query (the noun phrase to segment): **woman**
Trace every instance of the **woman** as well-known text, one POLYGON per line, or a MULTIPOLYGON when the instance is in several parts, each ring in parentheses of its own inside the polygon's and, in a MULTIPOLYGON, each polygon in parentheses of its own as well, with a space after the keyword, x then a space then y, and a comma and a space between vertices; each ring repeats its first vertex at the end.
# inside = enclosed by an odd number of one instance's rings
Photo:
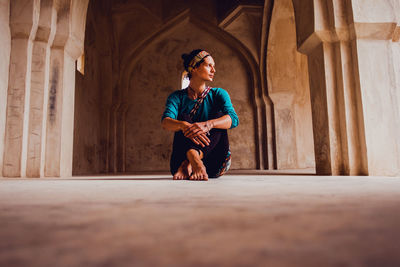
POLYGON ((239 123, 237 115, 233 107, 228 93, 224 90, 220 88, 213 88, 206 86, 206 82, 212 82, 216 71, 214 61, 210 54, 201 49, 197 49, 188 54, 183 54, 182 57, 184 67, 190 80, 190 84, 186 89, 175 91, 168 97, 165 110, 162 117, 162 125, 164 129, 176 132, 175 133, 170 164, 171 172, 175 180, 187 179, 194 180, 208 180, 208 178, 217 178, 224 174, 230 167, 230 154, 227 129, 236 127, 239 123))

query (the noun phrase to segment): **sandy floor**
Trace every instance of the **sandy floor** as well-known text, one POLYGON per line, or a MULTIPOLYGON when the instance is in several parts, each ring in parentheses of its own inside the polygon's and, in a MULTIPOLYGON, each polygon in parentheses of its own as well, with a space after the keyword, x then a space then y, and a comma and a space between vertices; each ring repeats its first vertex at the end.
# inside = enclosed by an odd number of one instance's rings
POLYGON ((400 266, 400 178, 360 177, 347 177, 232 175, 207 182, 173 181, 164 176, 105 177, 89 177, 77 179, 0 179, 0 266, 400 266))

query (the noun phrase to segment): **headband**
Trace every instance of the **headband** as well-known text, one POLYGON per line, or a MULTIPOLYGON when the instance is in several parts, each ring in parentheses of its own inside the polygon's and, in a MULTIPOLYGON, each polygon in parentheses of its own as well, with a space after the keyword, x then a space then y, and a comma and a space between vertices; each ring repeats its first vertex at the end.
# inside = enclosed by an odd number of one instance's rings
POLYGON ((196 64, 208 56, 210 56, 211 55, 207 52, 203 50, 196 55, 194 57, 190 62, 188 66, 188 71, 189 73, 195 68, 196 64))

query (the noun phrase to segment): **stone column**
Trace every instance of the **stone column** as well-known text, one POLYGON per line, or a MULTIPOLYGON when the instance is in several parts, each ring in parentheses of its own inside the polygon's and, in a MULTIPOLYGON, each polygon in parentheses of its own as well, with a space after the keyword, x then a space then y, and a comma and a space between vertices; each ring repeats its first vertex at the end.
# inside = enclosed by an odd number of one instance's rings
POLYGON ((3 166, 4 144, 6 118, 7 98, 7 94, 9 74, 9 67, 10 59, 11 45, 10 20, 10 0, 0 1, 0 58, 2 59, 0 62, 0 177, 3 176, 3 166))
POLYGON ((378 6, 375 0, 332 0, 328 1, 294 0, 296 15, 298 50, 308 55, 312 103, 317 173, 322 174, 378 175, 389 176, 400 174, 400 145, 398 141, 400 134, 400 119, 399 104, 400 100, 399 71, 400 60, 399 53, 399 1, 381 0, 378 6))
POLYGON ((57 3, 57 28, 52 46, 50 50, 50 65, 49 86, 46 125, 44 176, 51 177, 68 177, 72 175, 73 145, 74 113, 75 79, 75 61, 83 53, 83 47, 84 33, 88 0, 70 0, 57 3))
POLYGON ((49 45, 51 44, 54 37, 55 26, 55 10, 53 6, 53 0, 41 0, 40 7, 40 11, 39 24, 36 37, 33 43, 32 69, 31 80, 30 109, 29 119, 28 142, 26 176, 29 177, 38 177, 43 176, 43 172, 42 147, 43 149, 42 140, 42 134, 44 113, 46 104, 44 100, 48 86, 47 82, 49 73, 49 45))
POLYGON ((365 136, 364 119, 362 109, 362 100, 359 87, 357 83, 358 73, 358 59, 354 57, 356 53, 354 36, 351 25, 352 14, 350 1, 344 0, 317 1, 308 0, 293 0, 295 10, 298 50, 308 56, 308 62, 311 97, 316 167, 317 174, 338 175, 368 175, 368 169, 365 136))
POLYGON ((296 31, 294 19, 294 10, 291 0, 274 1, 273 11, 271 13, 270 29, 268 38, 267 61, 266 67, 268 86, 268 93, 273 102, 275 127, 277 168, 281 170, 284 169, 296 169, 315 168, 315 163, 310 95, 310 91, 308 79, 307 61, 307 57, 297 51, 296 36, 296 31))
POLYGON ((400 174, 400 145, 399 141, 400 133, 400 115, 399 111, 400 97, 400 57, 399 36, 400 0, 380 0, 378 5, 374 0, 351 0, 351 7, 353 14, 352 26, 356 40, 353 55, 358 64, 357 86, 359 86, 362 103, 362 110, 364 121, 365 137, 369 175, 396 176, 400 174))
POLYGON ((69 115, 73 115, 73 104, 71 110, 65 110, 66 114, 63 114, 65 108, 64 103, 67 105, 74 100, 69 99, 68 89, 74 91, 74 86, 74 78, 75 73, 74 64, 74 60, 66 53, 65 48, 69 35, 69 29, 68 25, 69 19, 69 12, 64 12, 58 15, 57 22, 57 29, 55 39, 50 51, 50 74, 46 125, 46 142, 44 175, 48 177, 57 177, 62 176, 62 170, 69 169, 60 167, 69 162, 63 162, 61 154, 62 147, 69 144, 72 148, 72 143, 63 143, 63 141, 69 142, 67 135, 74 133, 66 131, 64 134, 62 125, 66 123, 63 119, 69 115))
POLYGON ((308 59, 313 121, 314 144, 317 174, 327 174, 338 175, 349 174, 349 166, 347 151, 347 143, 342 141, 346 140, 345 126, 343 125, 344 119, 342 109, 344 105, 341 89, 337 84, 336 77, 335 59, 338 55, 334 45, 328 42, 320 44, 308 53, 308 59))
POLYGON ((10 11, 11 47, 10 66, 7 103, 7 110, 5 132, 5 139, 3 170, 4 177, 18 177, 25 176, 26 162, 27 138, 29 111, 31 68, 32 46, 32 41, 35 36, 38 24, 39 10, 39 0, 30 1, 18 0, 14 0, 10 2, 10 11))

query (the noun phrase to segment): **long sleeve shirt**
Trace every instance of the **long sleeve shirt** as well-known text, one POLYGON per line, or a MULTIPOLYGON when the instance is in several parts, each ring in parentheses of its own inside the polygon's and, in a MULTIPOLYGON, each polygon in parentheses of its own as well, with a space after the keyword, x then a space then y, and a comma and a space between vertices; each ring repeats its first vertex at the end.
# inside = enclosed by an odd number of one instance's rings
MULTIPOLYGON (((193 119, 196 122, 201 122, 209 120, 211 118, 215 118, 215 113, 221 112, 225 115, 229 115, 231 117, 232 123, 230 128, 234 128, 238 126, 239 120, 237 115, 233 107, 229 94, 224 89, 220 88, 211 88, 209 93, 208 93, 193 119)), ((166 102, 165 110, 162 116, 162 120, 167 117, 174 119, 179 119, 179 114, 189 114, 193 108, 197 100, 193 100, 189 98, 187 93, 187 89, 182 90, 178 90, 170 94, 166 102)))

